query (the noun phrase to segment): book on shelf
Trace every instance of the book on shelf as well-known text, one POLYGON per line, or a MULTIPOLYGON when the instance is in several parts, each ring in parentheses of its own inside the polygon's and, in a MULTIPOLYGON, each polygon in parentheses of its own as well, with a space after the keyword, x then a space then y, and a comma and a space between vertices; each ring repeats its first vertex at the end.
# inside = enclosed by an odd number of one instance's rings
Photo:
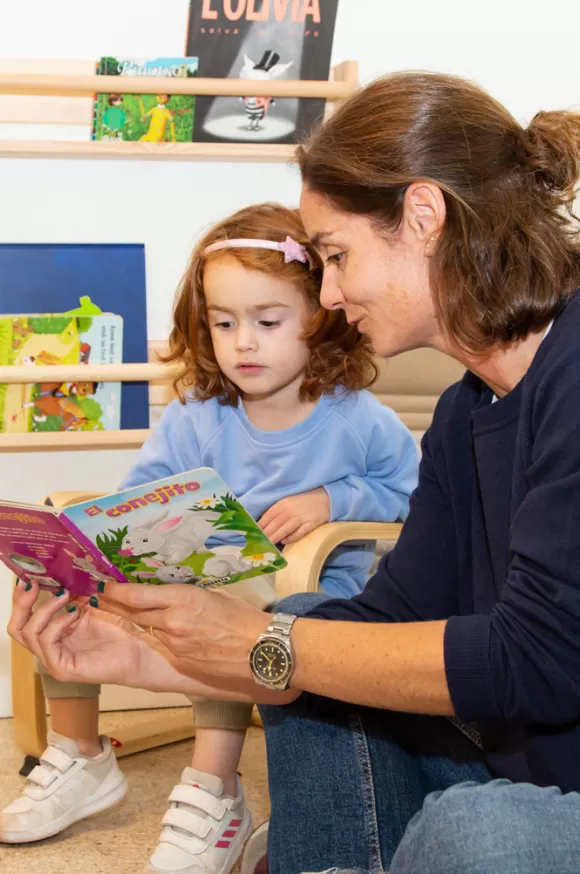
POLYGON ((256 97, 197 97, 193 139, 200 142, 231 142, 300 143, 323 118, 326 100, 307 98, 270 98, 267 84, 276 79, 328 80, 332 46, 338 4, 338 0, 196 0, 190 0, 186 52, 199 57, 199 75, 204 77, 237 78, 265 84, 263 94, 256 97))
POLYGON ((30 367, 30 382, 25 384, 0 384, 0 432, 7 433, 113 430, 120 429, 121 411, 121 387, 119 383, 101 383, 82 379, 74 382, 50 381, 38 382, 34 377, 36 367, 42 366, 85 364, 117 364, 122 362, 123 318, 117 315, 103 312, 85 296, 77 310, 62 314, 28 314, 0 316, 0 365, 17 365, 30 367))
MULTIPOLYGON (((97 303, 103 312, 111 312, 123 318, 124 329, 122 338, 122 363, 143 363, 148 361, 145 249, 143 244, 100 244, 58 243, 42 244, 20 243, 2 243, 0 247, 0 314, 18 316, 22 313, 71 312, 77 308, 80 294, 87 296, 97 303)), ((148 382, 123 382, 121 390, 121 429, 147 429, 149 425, 149 389, 148 382)), ((111 199, 111 209, 117 208, 111 199)))
POLYGON ((227 585, 232 593, 267 603, 273 590, 272 580, 264 576, 286 567, 286 561, 216 472, 210 468, 201 468, 64 508, 0 500, 0 558, 21 580, 37 582, 42 589, 54 590, 63 587, 78 595, 89 595, 95 592, 100 581, 114 581, 157 585, 175 583, 211 588, 227 585))
POLYGON ((142 59, 119 58, 109 56, 100 58, 96 70, 98 75, 155 77, 159 79, 159 94, 127 94, 110 92, 95 95, 93 118, 93 140, 156 142, 191 142, 193 128, 196 99, 194 95, 171 95, 171 79, 193 77, 197 74, 198 62, 197 57, 186 57, 142 59))

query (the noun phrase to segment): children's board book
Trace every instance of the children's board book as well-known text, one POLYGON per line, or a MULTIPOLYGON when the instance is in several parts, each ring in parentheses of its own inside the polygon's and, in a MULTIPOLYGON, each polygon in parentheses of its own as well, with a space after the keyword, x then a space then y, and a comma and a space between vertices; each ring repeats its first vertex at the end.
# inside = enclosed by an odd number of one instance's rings
POLYGON ((182 583, 207 588, 231 584, 276 571, 286 566, 286 561, 213 469, 201 468, 63 509, 45 506, 0 501, 0 558, 19 578, 28 582, 34 580, 44 589, 66 588, 78 595, 89 595, 96 591, 100 580, 154 584, 182 583))
POLYGON ((196 97, 192 95, 172 95, 163 91, 171 91, 171 78, 191 78, 197 74, 198 62, 197 57, 156 58, 147 60, 110 57, 102 57, 97 65, 97 74, 110 76, 155 77, 160 79, 158 94, 137 94, 105 93, 95 95, 93 119, 93 140, 167 142, 191 142, 193 129, 196 97))
POLYGON ((318 99, 278 98, 273 100, 268 91, 268 84, 276 79, 328 80, 332 46, 338 4, 338 0, 190 0, 186 53, 199 57, 199 75, 205 77, 234 78, 264 83, 264 91, 259 97, 197 97, 193 140, 207 142, 238 142, 289 143, 302 142, 323 117, 326 101, 318 99))
POLYGON ((121 387, 119 383, 100 383, 88 380, 65 383, 54 381, 39 382, 34 379, 36 366, 66 364, 116 364, 122 362, 123 319, 118 315, 102 313, 86 296, 77 310, 64 314, 48 314, 9 316, 0 316, 0 365, 24 365, 30 368, 30 384, 0 384, 0 432, 5 433, 17 433, 47 431, 88 431, 120 428, 121 412, 121 387))
MULTIPOLYGON (((145 253, 143 244, 30 244, 0 243, 0 314, 18 316, 23 313, 68 313, 77 309, 80 295, 88 296, 104 311, 123 317, 122 363, 143 363, 148 361, 147 336, 147 310, 145 272, 145 253)), ((126 382, 121 387, 121 429, 147 429, 149 425, 149 387, 147 382, 126 382)))

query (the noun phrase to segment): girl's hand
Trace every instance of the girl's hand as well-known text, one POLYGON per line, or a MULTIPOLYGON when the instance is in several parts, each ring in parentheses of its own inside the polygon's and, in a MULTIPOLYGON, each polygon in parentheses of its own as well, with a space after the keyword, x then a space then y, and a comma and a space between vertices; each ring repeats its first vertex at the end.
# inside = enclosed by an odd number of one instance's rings
POLYGON ((128 622, 118 617, 70 603, 70 593, 66 592, 60 597, 54 597, 33 612, 33 608, 39 593, 38 586, 34 584, 28 592, 22 582, 14 589, 12 614, 8 627, 10 636, 31 651, 57 680, 65 682, 112 683, 158 691, 177 691, 192 695, 191 682, 172 667, 161 643, 136 629, 128 622), (64 605, 72 612, 59 614, 64 605))
POLYGON ((260 519, 259 523, 266 536, 275 544, 280 543, 289 544, 297 541, 321 525, 329 521, 330 513, 330 500, 328 494, 324 488, 320 487, 311 491, 282 499, 267 510, 260 519))

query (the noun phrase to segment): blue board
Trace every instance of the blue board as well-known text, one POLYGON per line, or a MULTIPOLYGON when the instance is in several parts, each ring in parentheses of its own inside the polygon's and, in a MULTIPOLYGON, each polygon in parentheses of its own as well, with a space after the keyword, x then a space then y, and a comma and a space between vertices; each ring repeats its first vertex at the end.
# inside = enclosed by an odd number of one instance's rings
MULTIPOLYGON (((86 295, 105 312, 121 315, 124 319, 123 342, 123 363, 142 363, 148 361, 147 346, 145 265, 144 244, 0 244, 0 314, 55 313, 64 312, 79 307, 79 297, 86 295)), ((122 389, 121 429, 149 428, 148 383, 124 383, 122 389)))

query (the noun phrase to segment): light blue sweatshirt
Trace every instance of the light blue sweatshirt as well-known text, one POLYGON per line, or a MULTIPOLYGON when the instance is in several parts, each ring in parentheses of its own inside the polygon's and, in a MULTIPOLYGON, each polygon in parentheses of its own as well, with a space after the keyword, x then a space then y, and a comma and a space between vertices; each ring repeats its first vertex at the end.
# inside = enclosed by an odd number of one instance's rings
MULTIPOLYGON (((418 450, 413 437, 392 410, 384 406, 368 391, 348 393, 341 390, 321 398, 308 418, 295 426, 275 432, 263 432, 250 422, 243 408, 221 405, 214 399, 205 402, 190 400, 184 405, 176 401, 168 406, 159 424, 143 447, 123 484, 124 489, 204 466, 214 468, 252 516, 258 520, 269 507, 286 497, 324 487, 330 499, 330 521, 403 521, 408 514, 409 496, 417 484, 418 450)), ((339 547, 331 554, 323 569, 320 586, 332 597, 352 597, 364 588, 373 559, 374 543, 354 543, 339 547)))

